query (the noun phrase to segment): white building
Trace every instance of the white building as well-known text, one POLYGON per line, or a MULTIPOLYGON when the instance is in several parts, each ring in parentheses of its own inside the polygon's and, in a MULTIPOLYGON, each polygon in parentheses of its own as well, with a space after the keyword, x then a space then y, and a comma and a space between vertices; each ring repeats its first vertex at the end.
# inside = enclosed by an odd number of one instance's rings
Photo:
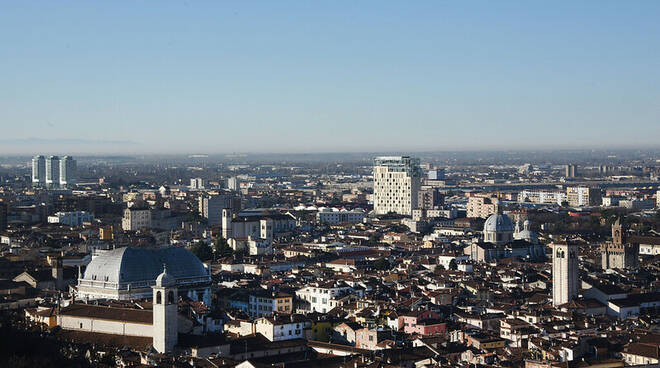
POLYGON ((60 159, 59 164, 59 182, 60 186, 64 187, 75 184, 77 180, 77 162, 70 156, 65 156, 60 159))
POLYGON ((131 207, 124 210, 124 214, 122 218, 122 229, 126 231, 134 231, 147 229, 151 227, 152 223, 151 210, 148 208, 135 208, 131 207))
POLYGON ((255 329, 257 333, 260 333, 270 341, 280 341, 294 339, 302 339, 307 338, 305 332, 311 330, 312 324, 310 320, 301 315, 294 314, 290 315, 276 315, 263 317, 255 320, 255 329))
POLYGON ((343 282, 328 282, 323 284, 310 285, 296 291, 296 297, 305 301, 308 306, 307 308, 301 308, 308 311, 313 312, 327 313, 330 310, 338 306, 341 306, 345 297, 350 295, 355 294, 361 297, 363 293, 361 291, 353 289, 351 286, 343 282))
POLYGON ((204 179, 200 178, 191 178, 190 181, 190 189, 195 190, 200 190, 205 188, 205 184, 204 179))
POLYGON ((376 157, 374 165, 374 193, 373 197, 374 205, 374 212, 377 214, 386 214, 391 212, 403 215, 411 216, 413 209, 417 208, 418 195, 421 185, 421 179, 422 173, 419 163, 419 159, 412 158, 407 156, 386 156, 382 157, 376 157))
POLYGON ((46 182, 46 161, 44 155, 36 155, 32 160, 32 180, 33 184, 40 185, 44 185, 46 182))
POLYGON ((552 253, 552 269, 553 289, 552 293, 553 301, 553 306, 558 306, 569 302, 577 298, 580 286, 578 270, 578 246, 573 244, 561 243, 551 243, 552 253))
POLYGON ((556 204, 560 205, 567 200, 567 194, 561 191, 534 190, 524 190, 518 193, 517 200, 520 203, 528 202, 542 204, 556 204))
POLYGON ((66 225, 74 227, 77 226, 81 226, 85 222, 90 222, 94 220, 94 216, 86 211, 74 211, 70 212, 58 212, 53 215, 48 216, 48 223, 52 223, 57 224, 66 225))
POLYGON ((49 156, 45 161, 45 181, 48 186, 59 186, 60 178, 59 156, 49 156))
POLYGON ((241 182, 239 178, 235 176, 234 176, 227 179, 227 188, 230 190, 235 191, 239 191, 241 190, 240 186, 241 182))
POLYGON ((341 210, 333 208, 322 208, 317 214, 317 220, 321 223, 331 224, 350 223, 356 223, 363 222, 366 215, 363 209, 357 208, 349 211, 347 210, 341 210))

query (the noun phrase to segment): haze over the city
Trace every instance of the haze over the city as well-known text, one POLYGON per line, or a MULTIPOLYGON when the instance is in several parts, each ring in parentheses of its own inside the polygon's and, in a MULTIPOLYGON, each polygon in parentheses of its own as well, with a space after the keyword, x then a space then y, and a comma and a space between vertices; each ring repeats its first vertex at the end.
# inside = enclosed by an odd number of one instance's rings
POLYGON ((440 2, 245 2, 179 1, 146 3, 29 1, 0 3, 0 121, 3 127, 0 143, 1 154, 30 154, 34 152, 137 153, 308 152, 423 151, 465 149, 594 148, 656 146, 660 130, 660 48, 660 1, 510 2, 506 1, 440 2))

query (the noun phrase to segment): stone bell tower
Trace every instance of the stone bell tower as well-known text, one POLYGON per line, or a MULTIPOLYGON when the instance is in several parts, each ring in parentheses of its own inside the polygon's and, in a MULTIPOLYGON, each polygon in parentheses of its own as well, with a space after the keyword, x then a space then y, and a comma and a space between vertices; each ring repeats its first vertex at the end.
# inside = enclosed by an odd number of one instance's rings
POLYGON ((160 353, 171 352, 178 341, 177 311, 178 305, 178 292, 175 278, 167 273, 166 266, 163 264, 163 272, 157 277, 155 286, 153 286, 153 348, 160 353))

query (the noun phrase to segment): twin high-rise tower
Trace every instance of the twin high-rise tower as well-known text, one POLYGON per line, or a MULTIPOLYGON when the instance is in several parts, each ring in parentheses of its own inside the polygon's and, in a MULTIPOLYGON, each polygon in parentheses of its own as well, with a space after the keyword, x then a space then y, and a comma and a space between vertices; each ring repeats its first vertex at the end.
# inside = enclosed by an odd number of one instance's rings
POLYGON ((69 156, 60 157, 56 156, 52 156, 46 157, 42 155, 38 155, 32 158, 32 181, 33 185, 49 187, 50 188, 63 188, 76 183, 76 160, 69 156))

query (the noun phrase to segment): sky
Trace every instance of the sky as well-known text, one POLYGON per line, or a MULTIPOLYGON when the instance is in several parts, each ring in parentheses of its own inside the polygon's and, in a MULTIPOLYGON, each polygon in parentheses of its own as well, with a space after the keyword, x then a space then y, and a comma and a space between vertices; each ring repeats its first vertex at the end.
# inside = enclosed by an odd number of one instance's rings
POLYGON ((0 154, 27 153, 123 153, 334 152, 425 151, 594 147, 658 147, 660 134, 660 1, 382 1, 12 1, 0 1, 0 154))

